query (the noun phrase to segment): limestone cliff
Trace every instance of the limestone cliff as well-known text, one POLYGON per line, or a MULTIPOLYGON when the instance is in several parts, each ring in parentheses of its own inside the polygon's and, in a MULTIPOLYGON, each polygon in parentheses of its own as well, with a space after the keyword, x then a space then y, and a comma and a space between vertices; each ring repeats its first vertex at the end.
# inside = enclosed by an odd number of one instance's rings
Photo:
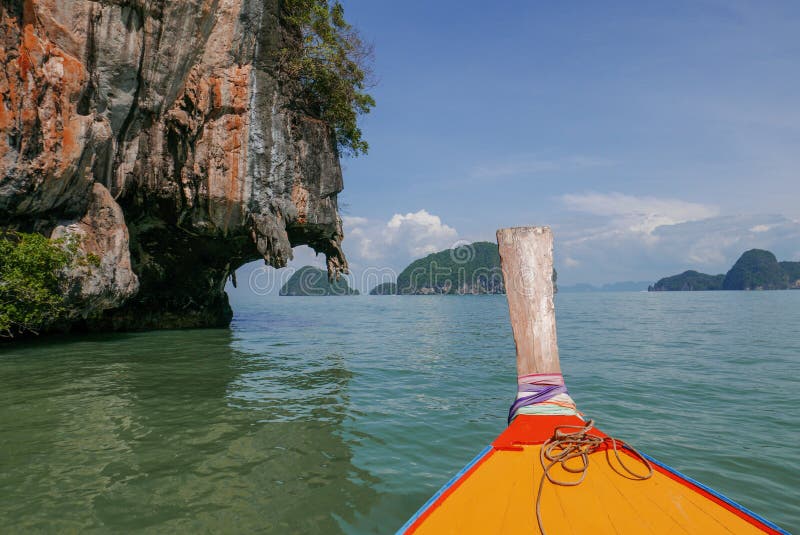
POLYGON ((336 196, 343 187, 336 142, 329 126, 292 106, 297 84, 277 73, 278 51, 295 45, 297 37, 284 21, 279 0, 1 0, 0 15, 0 226, 58 236, 79 234, 82 248, 100 258, 99 266, 71 274, 76 303, 75 321, 89 328, 124 329, 226 325, 232 316, 223 284, 239 265, 261 257, 276 267, 290 259, 292 246, 307 244, 327 256, 330 273, 346 270, 336 196))

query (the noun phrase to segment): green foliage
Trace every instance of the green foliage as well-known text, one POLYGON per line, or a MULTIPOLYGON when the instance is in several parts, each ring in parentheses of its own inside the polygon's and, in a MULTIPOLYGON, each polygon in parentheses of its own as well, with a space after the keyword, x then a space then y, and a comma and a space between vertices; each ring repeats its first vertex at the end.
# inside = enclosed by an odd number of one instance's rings
POLYGON ((765 290, 788 289, 788 277, 779 264, 774 254, 765 250, 753 249, 743 253, 725 277, 723 285, 724 290, 765 290))
POLYGON ((400 273, 397 280, 398 294, 446 294, 469 293, 503 293, 502 273, 500 269, 500 259, 497 245, 489 242, 477 242, 472 244, 464 245, 434 253, 413 262, 400 273))
POLYGON ((59 284, 59 272, 71 264, 78 254, 78 239, 66 239, 50 240, 39 234, 31 234, 12 232, 0 233, 0 337, 9 337, 28 332, 35 333, 45 325, 58 319, 65 313, 64 299, 59 284))
POLYGON ((782 269, 787 276, 790 288, 800 289, 800 262, 783 261, 779 263, 782 269))
MULTIPOLYGON (((437 252, 413 262, 402 271, 398 277, 396 285, 398 294, 424 295, 429 294, 501 294, 505 292, 498 247, 494 242, 476 242, 437 252)), ((556 292, 557 273, 554 268, 552 275, 553 286, 556 292)))
POLYGON ((698 272, 693 270, 689 270, 681 274, 661 279, 650 288, 650 291, 702 291, 721 290, 725 276, 721 274, 717 275, 710 275, 698 272))
POLYGON ((281 50, 281 65, 290 78, 298 81, 302 89, 299 103, 305 111, 329 124, 334 129, 338 151, 355 156, 368 152, 368 146, 358 125, 358 116, 369 112, 375 104, 374 98, 367 93, 370 85, 370 64, 373 50, 361 38, 356 30, 344 20, 344 8, 338 1, 318 0, 286 0, 285 5, 286 20, 301 34, 299 46, 281 50))
POLYGON ((312 266, 304 266, 295 272, 279 291, 279 295, 284 296, 329 296, 358 295, 360 291, 350 288, 347 280, 343 278, 333 281, 329 281, 327 273, 323 270, 312 266))

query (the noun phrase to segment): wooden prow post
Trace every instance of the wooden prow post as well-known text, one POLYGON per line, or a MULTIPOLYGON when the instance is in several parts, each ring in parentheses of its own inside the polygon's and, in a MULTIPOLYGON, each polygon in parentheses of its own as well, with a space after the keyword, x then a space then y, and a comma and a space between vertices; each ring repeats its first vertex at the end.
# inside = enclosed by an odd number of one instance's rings
POLYGON ((532 374, 561 373, 557 343, 554 305, 553 270, 553 237, 549 227, 518 227, 497 230, 497 239, 517 356, 517 366, 518 376, 532 374))

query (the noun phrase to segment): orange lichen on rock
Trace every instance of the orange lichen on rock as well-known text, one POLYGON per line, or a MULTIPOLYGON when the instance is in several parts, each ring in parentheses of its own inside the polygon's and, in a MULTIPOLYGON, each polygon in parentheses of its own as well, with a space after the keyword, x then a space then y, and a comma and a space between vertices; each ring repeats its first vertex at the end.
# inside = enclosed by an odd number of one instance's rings
POLYGON ((299 182, 293 185, 291 197, 292 202, 297 210, 297 216, 296 221, 300 224, 307 224, 309 191, 299 182))
MULTIPOLYGON (((202 72, 200 67, 195 67, 189 75, 182 93, 169 113, 173 126, 196 136, 192 154, 188 154, 181 172, 181 179, 185 191, 190 191, 197 177, 203 177, 205 184, 200 187, 207 192, 208 214, 213 224, 224 232, 230 227, 241 223, 244 217, 245 189, 247 166, 247 144, 248 134, 250 65, 233 66, 209 75, 202 72)), ((193 198, 189 201, 193 203, 198 200, 193 198)))
POLYGON ((43 180, 71 179, 85 146, 90 118, 77 114, 77 105, 87 79, 87 72, 82 62, 65 52, 42 36, 33 24, 25 24, 21 33, 15 19, 4 15, 2 30, 4 47, 0 51, 3 65, 0 71, 0 86, 4 90, 0 110, 0 129, 8 135, 0 136, 0 158, 16 153, 13 162, 6 162, 7 172, 11 166, 23 168, 25 172, 39 175, 34 188, 43 180))

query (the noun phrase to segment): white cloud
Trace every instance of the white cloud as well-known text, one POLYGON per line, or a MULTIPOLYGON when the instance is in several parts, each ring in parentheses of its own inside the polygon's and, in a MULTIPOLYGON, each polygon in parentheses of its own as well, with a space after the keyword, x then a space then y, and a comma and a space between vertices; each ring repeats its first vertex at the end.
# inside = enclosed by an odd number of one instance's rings
POLYGON ((345 229, 345 251, 350 257, 354 254, 362 259, 370 261, 395 258, 409 260, 434 252, 451 247, 458 238, 458 233, 454 228, 442 222, 440 217, 425 210, 403 214, 396 213, 386 222, 372 221, 362 217, 351 217, 343 218, 345 229))
POLYGON ((375 226, 371 224, 368 218, 348 216, 342 218, 343 221, 346 245, 347 256, 351 256, 355 252, 357 256, 369 261, 379 259, 382 255, 381 248, 375 248, 372 237, 375 226), (355 251, 351 251, 354 246, 355 251))
POLYGON ((444 223, 440 217, 423 209, 414 212, 396 213, 387 220, 381 220, 352 216, 343 217, 344 231, 343 248, 347 257, 355 287, 366 293, 378 283, 396 280, 398 273, 412 261, 430 253, 454 247, 460 243, 458 232, 451 226, 444 223))
POLYGON ((736 259, 745 251, 754 248, 768 249, 775 253, 779 260, 787 260, 800 244, 800 225, 780 216, 724 216, 701 221, 686 223, 659 229, 661 242, 657 250, 661 252, 667 260, 685 265, 685 269, 692 268, 722 273, 728 270, 736 259), (768 218, 772 220, 769 224, 764 224, 763 220, 768 218), (754 220, 763 222, 754 226, 754 220), (756 231, 752 229, 756 227, 764 227, 756 231))
POLYGON ((603 283, 630 280, 654 280, 693 268, 710 274, 725 273, 745 250, 755 248, 767 249, 775 253, 779 260, 796 259, 800 245, 800 224, 782 216, 756 215, 720 216, 660 225, 647 234, 618 225, 619 215, 600 216, 593 214, 580 218, 576 218, 555 228, 559 278, 566 284, 582 282, 603 283))
POLYGON ((705 219, 716 216, 719 210, 714 206, 669 198, 639 197, 617 193, 564 194, 561 199, 568 209, 594 215, 609 217, 608 226, 613 229, 648 235, 652 235, 653 231, 661 226, 705 219))
POLYGON ((356 226, 365 225, 369 222, 365 217, 350 216, 344 215, 346 216, 342 216, 343 224, 346 226, 354 227, 356 226))
POLYGON ((654 280, 690 269, 723 274, 743 252, 752 248, 770 249, 781 259, 789 259, 800 244, 800 224, 782 216, 757 215, 747 216, 720 216, 716 206, 663 197, 626 195, 621 193, 587 193, 565 195, 560 198, 565 207, 574 213, 556 228, 556 247, 561 275, 565 283, 584 282, 599 283, 650 278, 654 280))
POLYGON ((383 233, 388 245, 393 245, 399 243, 402 247, 406 247, 411 255, 419 256, 431 253, 449 247, 458 236, 455 229, 441 222, 440 217, 429 213, 423 209, 413 213, 408 213, 404 215, 396 214, 389 220, 383 233))

